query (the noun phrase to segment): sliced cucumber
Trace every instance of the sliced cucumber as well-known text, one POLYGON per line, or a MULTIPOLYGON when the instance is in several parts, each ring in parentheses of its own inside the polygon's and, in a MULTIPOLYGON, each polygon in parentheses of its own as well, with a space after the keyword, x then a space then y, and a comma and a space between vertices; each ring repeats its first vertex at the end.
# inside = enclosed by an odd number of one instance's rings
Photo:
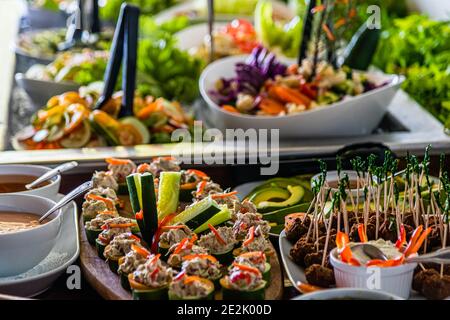
POLYGON ((259 286, 253 290, 249 291, 234 290, 229 287, 228 282, 226 278, 222 278, 220 281, 222 288, 223 296, 223 300, 265 300, 265 294, 266 280, 259 286))
POLYGON ((80 128, 77 129, 66 137, 61 140, 60 143, 64 148, 80 148, 84 146, 90 141, 91 137, 91 129, 89 124, 86 120, 81 124, 80 128))
POLYGON ((220 225, 221 224, 231 219, 232 215, 231 211, 229 210, 227 206, 223 206, 221 211, 217 213, 201 225, 194 230, 194 233, 200 233, 206 230, 209 230, 208 225, 210 224, 214 226, 220 225))
POLYGON ((139 201, 138 190, 136 185, 136 181, 135 176, 136 176, 140 175, 138 173, 134 174, 128 175, 126 179, 128 188, 131 206, 134 214, 140 211, 141 210, 141 206, 139 201))
POLYGON ((158 219, 156 199, 153 175, 150 173, 145 173, 140 176, 140 183, 142 192, 141 197, 142 205, 144 230, 141 230, 141 233, 145 241, 150 245, 153 241, 153 237, 158 227, 158 219))
POLYGON ((185 224, 192 230, 194 230, 202 225, 216 214, 222 210, 222 209, 214 200, 208 197, 194 204, 187 208, 173 219, 173 223, 181 223, 185 224))
POLYGON ((120 118, 120 123, 133 126, 140 135, 141 137, 141 144, 146 144, 150 142, 150 133, 147 128, 141 121, 134 117, 126 117, 121 119, 120 118))
POLYGON ((179 201, 179 196, 181 176, 181 172, 161 172, 160 177, 158 193, 158 217, 160 220, 172 213, 176 212, 178 207, 179 201))
MULTIPOLYGON (((96 111, 93 111, 89 117, 90 125, 93 130, 94 131, 100 136, 104 138, 108 145, 112 146, 116 146, 119 145, 119 141, 117 137, 112 130, 111 130, 105 126, 104 126, 97 121, 97 117, 99 113, 96 113, 96 111)), ((101 112, 103 111, 98 111, 101 112)))

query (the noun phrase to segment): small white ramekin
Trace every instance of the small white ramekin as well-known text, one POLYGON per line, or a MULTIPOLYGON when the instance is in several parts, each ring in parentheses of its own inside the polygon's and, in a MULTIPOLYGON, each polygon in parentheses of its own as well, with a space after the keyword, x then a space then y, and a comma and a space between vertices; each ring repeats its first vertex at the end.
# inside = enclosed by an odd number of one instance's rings
POLYGON ((350 288, 359 288, 377 290, 381 290, 406 299, 410 296, 414 271, 417 266, 417 263, 406 263, 399 266, 383 268, 377 267, 353 266, 341 261, 338 256, 337 247, 330 252, 330 262, 334 269, 334 273, 337 287, 350 288))
MULTIPOLYGON (((29 195, 34 195, 50 199, 54 201, 58 200, 58 194, 60 186, 61 180, 61 176, 57 175, 50 180, 50 183, 43 186, 35 189, 12 193, 4 193, 0 195, 22 194, 29 195)), ((43 166, 33 165, 0 165, 0 175, 28 175, 38 177, 51 170, 51 168, 43 166)))

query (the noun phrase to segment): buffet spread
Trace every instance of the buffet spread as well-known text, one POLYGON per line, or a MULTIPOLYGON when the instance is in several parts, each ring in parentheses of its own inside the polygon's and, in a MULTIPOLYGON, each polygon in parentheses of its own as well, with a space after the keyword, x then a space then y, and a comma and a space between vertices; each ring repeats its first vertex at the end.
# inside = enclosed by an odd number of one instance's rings
POLYGON ((0 131, 6 132, 0 159, 0 293, 29 297, 41 295, 78 259, 84 278, 103 299, 140 300, 273 300, 286 298, 305 299, 421 299, 440 300, 450 297, 450 181, 446 156, 450 151, 450 103, 448 95, 450 21, 439 21, 408 11, 400 2, 381 4, 383 29, 370 27, 366 1, 245 1, 148 1, 82 1, 29 1, 14 48, 16 62, 13 86, 5 120, 0 117, 0 131), (230 149, 235 140, 213 146, 221 161, 232 157, 233 164, 190 163, 174 154, 189 154, 193 159, 208 154, 211 140, 179 141, 179 133, 194 136, 199 128, 208 132, 275 130, 277 134, 276 152, 280 171, 269 177, 254 173, 259 164, 235 161, 250 158, 250 150, 230 149))

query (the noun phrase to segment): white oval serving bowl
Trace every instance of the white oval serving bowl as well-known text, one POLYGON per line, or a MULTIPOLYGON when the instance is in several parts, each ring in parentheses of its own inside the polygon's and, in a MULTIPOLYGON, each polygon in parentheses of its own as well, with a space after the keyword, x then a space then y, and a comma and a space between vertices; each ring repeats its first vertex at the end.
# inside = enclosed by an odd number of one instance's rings
MULTIPOLYGON (((56 201, 58 194, 60 186, 61 180, 61 176, 57 175, 50 180, 50 183, 39 188, 12 193, 0 193, 0 195, 22 194, 29 195, 34 195, 50 199, 56 201)), ((27 175, 39 177, 52 169, 47 167, 42 166, 32 165, 0 165, 0 175, 27 175)))
POLYGON ((403 300, 402 298, 392 294, 383 291, 363 289, 343 288, 336 288, 332 289, 321 290, 314 292, 301 295, 292 300, 403 300))
MULTIPOLYGON (((370 134, 380 122, 405 77, 397 75, 388 75, 380 73, 371 73, 372 78, 377 78, 377 82, 389 82, 386 85, 354 97, 349 97, 342 101, 296 114, 281 116, 260 116, 231 113, 222 109, 209 94, 210 90, 214 90, 216 81, 221 78, 231 78, 235 76, 235 65, 239 62, 245 62, 247 55, 242 55, 220 59, 207 66, 200 76, 199 84, 200 92, 209 109, 209 120, 216 128, 223 130, 227 128, 258 129, 279 129, 280 138, 336 137, 363 135, 370 134)), ((287 63, 287 61, 278 57, 279 62, 287 63)))
POLYGON ((382 268, 378 267, 353 266, 343 262, 338 258, 337 247, 330 252, 330 262, 334 269, 334 273, 336 281, 336 287, 341 288, 357 288, 373 290, 381 290, 400 297, 407 300, 410 296, 414 271, 417 266, 417 263, 406 263, 398 266, 382 268))
MULTIPOLYGON (((20 274, 32 268, 41 262, 50 252, 54 246, 61 227, 61 210, 58 210, 48 217, 52 220, 37 227, 15 232, 0 234, 0 277, 5 277, 20 274)), ((6 210, 19 213, 24 212, 33 213, 41 217, 45 213, 56 204, 53 200, 31 195, 11 194, 2 194, 0 197, 0 211, 6 210)))

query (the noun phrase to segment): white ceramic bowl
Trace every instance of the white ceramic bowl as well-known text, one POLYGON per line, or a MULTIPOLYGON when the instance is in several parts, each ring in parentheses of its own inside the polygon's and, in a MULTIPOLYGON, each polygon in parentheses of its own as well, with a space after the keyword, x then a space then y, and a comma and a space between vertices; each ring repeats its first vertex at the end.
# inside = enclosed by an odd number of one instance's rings
POLYGON ((417 263, 406 263, 399 266, 386 268, 358 266, 353 266, 343 262, 338 258, 337 247, 330 252, 330 262, 334 269, 334 273, 337 287, 352 288, 358 288, 384 291, 400 297, 406 299, 410 296, 414 271, 417 266, 417 263))
POLYGON ((45 106, 50 98, 57 95, 70 91, 78 91, 80 85, 75 83, 67 82, 60 82, 40 80, 28 78, 22 73, 18 73, 14 76, 17 83, 27 94, 30 98, 32 102, 35 107, 40 107, 45 106))
MULTIPOLYGON (((215 86, 216 81, 221 78, 231 78, 235 76, 235 63, 244 62, 247 56, 234 56, 218 60, 212 63, 202 72, 199 82, 200 92, 209 109, 209 120, 216 128, 223 130, 227 128, 258 129, 279 129, 280 137, 285 138, 332 137, 354 136, 370 134, 380 122, 401 84, 404 80, 403 76, 374 73, 369 74, 379 83, 388 82, 387 85, 354 97, 350 97, 343 101, 300 113, 296 114, 276 117, 248 115, 228 112, 219 107, 209 93, 215 86)), ((287 63, 284 59, 279 58, 280 62, 287 63)))
MULTIPOLYGON (((42 166, 32 165, 0 165, 0 175, 29 175, 33 176, 38 177, 51 170, 51 168, 46 167, 42 166)), ((14 194, 19 194, 34 195, 39 196, 50 199, 56 201, 60 186, 62 176, 58 175, 50 180, 50 183, 39 188, 13 193, 14 194)), ((0 195, 8 195, 12 193, 0 193, 0 195)))
MULTIPOLYGON (((61 227, 61 209, 50 215, 50 221, 37 227, 29 229, 11 233, 0 234, 0 277, 10 276, 20 274, 32 268, 42 261, 50 252, 54 246, 61 227)), ((2 194, 0 197, 0 211, 25 212, 34 213, 40 216, 46 213, 49 209, 55 205, 54 201, 41 197, 30 195, 8 194, 2 194)))

